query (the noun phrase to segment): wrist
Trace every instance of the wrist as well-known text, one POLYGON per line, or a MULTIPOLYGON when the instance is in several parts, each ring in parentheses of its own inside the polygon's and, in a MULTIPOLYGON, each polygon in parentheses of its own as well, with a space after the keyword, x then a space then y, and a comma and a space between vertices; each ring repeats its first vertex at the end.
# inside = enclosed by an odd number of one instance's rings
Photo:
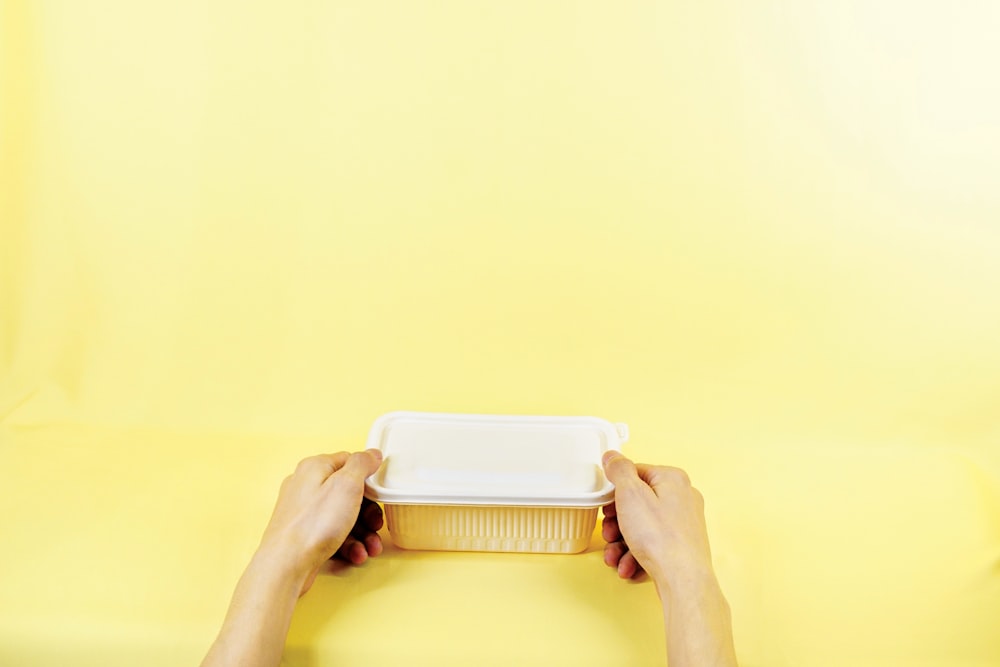
POLYGON ((276 665, 280 662, 282 650, 295 606, 305 578, 294 562, 278 550, 262 544, 254 554, 238 583, 223 625, 203 665, 276 665))
POLYGON ((277 545, 261 544, 252 557, 247 571, 256 578, 267 584, 279 586, 288 585, 293 587, 301 586, 310 572, 310 566, 296 553, 277 545))
POLYGON ((662 568, 652 576, 659 597, 665 605, 675 601, 690 599, 696 600, 721 594, 721 588, 714 572, 710 566, 692 566, 675 568, 662 568))
POLYGON ((656 582, 662 608, 667 639, 668 663, 673 664, 735 667, 737 663, 732 635, 732 619, 730 607, 709 562, 698 567, 673 571, 670 579, 656 582))

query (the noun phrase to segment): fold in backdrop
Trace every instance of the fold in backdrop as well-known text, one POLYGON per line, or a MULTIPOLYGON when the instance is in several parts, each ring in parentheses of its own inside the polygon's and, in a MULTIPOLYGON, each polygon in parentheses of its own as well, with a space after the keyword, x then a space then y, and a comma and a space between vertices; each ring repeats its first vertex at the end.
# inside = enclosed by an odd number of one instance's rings
MULTIPOLYGON (((30 656, 43 630, 90 614, 85 592, 55 620, 48 588, 18 617, 33 556, 37 485, 16 471, 36 470, 54 450, 33 441, 50 428, 74 444, 74 434, 135 429, 199 439, 198 455, 215 461, 214 438, 336 438, 359 447, 372 418, 391 409, 594 415, 631 423, 633 456, 687 467, 706 492, 720 573, 732 599, 744 658, 751 664, 814 664, 850 653, 858 664, 997 664, 1000 585, 1000 77, 1000 12, 995 3, 642 2, 235 3, 5 2, 0 5, 0 463, 7 462, 3 539, 18 547, 0 555, 0 590, 9 600, 0 631, 30 656)), ((154 466, 163 475, 191 452, 165 444, 154 466)), ((112 627, 125 608, 103 601, 100 616, 112 627)), ((98 439, 81 439, 95 461, 110 456, 98 439)), ((97 469, 103 485, 124 499, 130 490, 97 469)))

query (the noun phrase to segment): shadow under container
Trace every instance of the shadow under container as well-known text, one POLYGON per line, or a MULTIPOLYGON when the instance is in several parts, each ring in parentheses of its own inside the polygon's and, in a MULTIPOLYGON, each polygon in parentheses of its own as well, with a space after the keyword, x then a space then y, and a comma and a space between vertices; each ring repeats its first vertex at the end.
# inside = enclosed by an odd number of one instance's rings
POLYGON ((577 553, 586 550, 593 533, 599 508, 613 500, 614 488, 602 472, 601 457, 607 450, 618 450, 628 437, 627 426, 592 417, 556 417, 393 412, 376 419, 370 432, 367 447, 381 450, 384 460, 378 471, 366 480, 365 496, 383 504, 391 540, 403 549, 547 553, 577 553))

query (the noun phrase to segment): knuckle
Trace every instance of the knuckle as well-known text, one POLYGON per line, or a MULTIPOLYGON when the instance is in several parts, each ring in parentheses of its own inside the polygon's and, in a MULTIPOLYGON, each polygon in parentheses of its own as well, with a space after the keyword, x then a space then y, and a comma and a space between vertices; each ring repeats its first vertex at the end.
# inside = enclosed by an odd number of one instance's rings
POLYGON ((673 483, 680 486, 691 486, 691 481, 689 475, 683 469, 671 467, 663 468, 663 475, 673 483))
POLYGON ((623 457, 618 456, 611 459, 606 467, 606 472, 608 477, 614 480, 615 485, 620 484, 634 476, 634 467, 632 463, 623 457))
POLYGON ((315 455, 304 458, 300 461, 296 467, 296 472, 300 472, 305 470, 317 464, 323 458, 319 456, 315 455))
POLYGON ((366 465, 361 455, 354 453, 349 456, 341 470, 345 473, 344 476, 353 479, 362 479, 365 475, 366 465))

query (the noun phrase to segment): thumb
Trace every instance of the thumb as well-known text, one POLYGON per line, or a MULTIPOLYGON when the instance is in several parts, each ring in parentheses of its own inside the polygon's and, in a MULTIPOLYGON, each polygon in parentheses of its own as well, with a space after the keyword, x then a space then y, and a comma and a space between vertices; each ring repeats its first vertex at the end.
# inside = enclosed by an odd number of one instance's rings
POLYGON ((344 473, 348 476, 357 478, 361 480, 375 473, 381 464, 382 460, 382 455, 380 451, 376 449, 369 449, 362 452, 351 453, 340 472, 344 473))
POLYGON ((605 474, 610 481, 617 486, 638 480, 638 476, 635 464, 629 459, 617 451, 609 450, 602 457, 602 461, 605 474))

